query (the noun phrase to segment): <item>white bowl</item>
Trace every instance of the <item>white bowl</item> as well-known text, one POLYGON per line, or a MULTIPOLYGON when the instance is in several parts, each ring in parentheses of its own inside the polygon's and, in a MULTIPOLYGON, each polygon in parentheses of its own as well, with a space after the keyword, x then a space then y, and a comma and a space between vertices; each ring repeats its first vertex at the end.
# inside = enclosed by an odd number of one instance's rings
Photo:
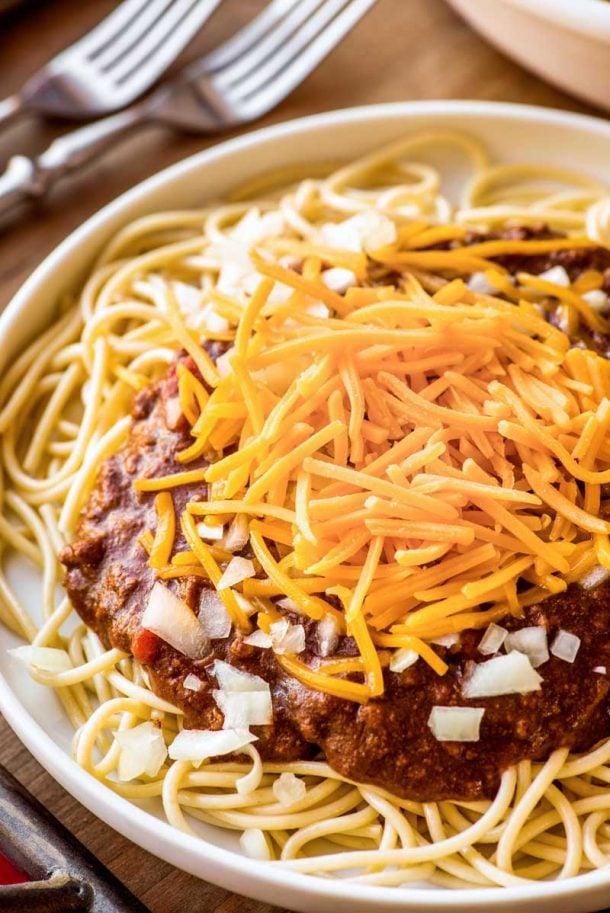
POLYGON ((506 54, 555 85, 580 98, 610 110, 610 4, 604 0, 447 0, 482 35, 506 54))
MULTIPOLYGON (((353 157, 410 131, 431 128, 468 130, 486 142, 497 160, 524 160, 555 165, 567 163, 599 178, 607 177, 610 154, 610 124, 582 116, 522 106, 475 102, 428 102, 377 106, 323 114, 250 133, 189 158, 141 184, 98 213, 62 243, 31 276, 0 319, 0 368, 14 359, 28 341, 50 321, 60 295, 79 283, 99 248, 122 225, 137 216, 159 209, 189 207, 222 194, 238 183, 283 164, 353 157)), ((305 876, 241 857, 235 835, 210 827, 204 828, 205 841, 182 833, 162 821, 159 806, 152 803, 137 806, 111 792, 78 767, 68 756, 72 730, 52 692, 32 682, 23 668, 8 657, 5 650, 18 640, 0 627, 0 710, 32 754, 77 800, 126 837, 175 866, 241 894, 307 913, 379 913, 383 911, 453 911, 459 913, 524 910, 528 913, 582 913, 604 906, 610 891, 610 870, 593 872, 568 881, 471 891, 449 891, 433 888, 381 888, 305 876)), ((9 567, 12 584, 22 591, 34 614, 39 601, 30 565, 9 567)))

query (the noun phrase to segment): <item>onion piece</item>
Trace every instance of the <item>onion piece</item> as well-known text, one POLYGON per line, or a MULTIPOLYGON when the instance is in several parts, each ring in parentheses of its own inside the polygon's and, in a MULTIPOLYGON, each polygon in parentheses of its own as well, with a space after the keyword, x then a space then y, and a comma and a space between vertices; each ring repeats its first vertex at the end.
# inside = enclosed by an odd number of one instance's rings
POLYGON ((336 649, 339 639, 339 623, 335 616, 327 612, 319 621, 317 627, 318 650, 321 657, 326 657, 332 655, 336 649))
POLYGON ((145 774, 151 777, 156 777, 164 763, 168 754, 162 732, 153 722, 147 721, 130 729, 114 732, 114 738, 121 748, 117 773, 119 780, 126 782, 137 778, 145 774))
POLYGON ((207 636, 211 639, 226 639, 231 632, 232 623, 225 606, 218 594, 215 590, 204 589, 201 594, 200 599, 200 605, 198 617, 201 625, 207 636))
POLYGON ((245 729, 253 725, 267 725, 273 722, 272 703, 270 689, 266 691, 234 691, 216 690, 212 691, 215 702, 224 715, 223 728, 228 730, 245 729))
POLYGON ((245 855, 250 858, 262 861, 271 861, 272 855, 265 834, 261 829, 255 828, 249 828, 244 830, 239 839, 240 846, 245 855))
POLYGON ((480 725, 485 712, 485 708, 477 708, 450 706, 434 706, 431 711, 427 723, 437 741, 472 742, 480 741, 480 725))
POLYGON ((212 670, 214 675, 219 683, 220 689, 229 692, 242 692, 269 691, 269 684, 259 676, 245 672, 221 660, 216 660, 213 665, 212 670))
POLYGON ((273 643, 271 635, 259 629, 243 639, 243 642, 248 645, 263 649, 267 649, 271 647, 273 643))
POLYGON ((183 687, 187 690, 191 691, 196 692, 200 691, 203 687, 203 682, 195 674, 190 673, 183 679, 183 687))
POLYGON ((142 626, 151 631, 182 654, 194 659, 203 658, 208 652, 211 644, 203 628, 189 607, 158 580, 150 592, 147 606, 141 620, 142 626))
POLYGON ((301 614, 302 611, 296 602, 288 597, 284 597, 276 602, 277 606, 285 610, 301 614))
POLYGON ((222 539, 224 535, 224 527, 221 525, 211 525, 202 521, 196 524, 197 532, 201 539, 204 539, 213 541, 217 541, 222 539))
POLYGON ((339 267, 332 267, 321 272, 320 277, 326 287, 338 293, 344 293, 348 288, 356 286, 358 283, 356 274, 351 270, 339 267))
POLYGON ((304 781, 291 772, 284 771, 274 782, 272 787, 273 793, 278 802, 284 806, 288 807, 300 801, 306 796, 307 788, 304 781))
POLYGON ((182 730, 176 737, 169 748, 169 757, 174 760, 199 762, 208 758, 230 754, 238 751, 246 745, 257 740, 257 736, 247 730, 224 730, 182 730))
POLYGON ((303 625, 299 624, 294 625, 283 619, 270 625, 270 633, 274 652, 280 654, 298 654, 304 651, 306 643, 305 632, 303 625))
MULTIPOLYGON (((217 358, 216 362, 216 366, 219 376, 222 378, 229 376, 233 371, 231 364, 231 360, 234 354, 234 346, 231 346, 229 349, 217 358)), ((220 285, 216 287, 220 289, 220 285)))
POLYGON ((272 722, 273 716, 271 694, 269 684, 259 676, 244 672, 218 659, 213 665, 213 672, 217 679, 220 687, 213 691, 213 696, 224 717, 223 729, 245 729, 251 725, 266 725, 272 722))
POLYGON ((249 541, 249 520, 246 514, 237 514, 230 525, 222 545, 224 549, 232 553, 241 551, 249 541))
POLYGON ((468 279, 467 285, 470 290, 478 294, 489 295, 497 295, 498 289, 490 283, 484 272, 474 272, 468 279))
POLYGON ((183 415, 179 397, 177 396, 166 399, 164 405, 166 425, 171 430, 176 430, 182 419, 183 415))
POLYGON ((9 654, 35 670, 52 673, 60 673, 72 669, 73 665, 67 652, 63 649, 28 645, 23 645, 7 651, 9 654))
POLYGON ((339 223, 326 223, 321 228, 321 240, 327 245, 337 248, 360 252, 364 251, 372 252, 395 242, 397 238, 397 231, 394 222, 382 213, 372 209, 366 209, 339 223))
POLYGON ((543 679, 534 669, 528 656, 515 650, 506 655, 500 655, 482 663, 471 663, 462 685, 462 694, 466 698, 490 697, 516 693, 523 694, 540 690, 543 679))
POLYGON ((610 569, 600 565, 597 565, 590 570, 584 577, 580 579, 580 585, 585 589, 593 589, 607 580, 610 576, 610 569))
POLYGON ((508 635, 508 631, 504 628, 492 622, 486 630, 478 646, 478 651, 485 655, 497 653, 500 649, 508 635))
POLYGON ((457 633, 448 633, 450 634, 443 635, 430 641, 432 643, 449 649, 453 646, 460 643, 460 635, 457 633))
POLYGON ((419 655, 414 651, 407 648, 399 648, 393 653, 389 665, 390 672, 400 673, 415 664, 419 660, 419 655))
POLYGON ((581 643, 581 639, 577 636, 567 631, 560 629, 558 632, 551 645, 551 653, 558 658, 567 662, 573 663, 580 648, 581 643))
POLYGON ((225 333, 229 331, 230 327, 229 321, 218 313, 215 309, 212 303, 208 303, 204 308, 198 321, 199 329, 212 333, 225 333))
POLYGON ((606 312, 610 307, 610 300, 607 294, 600 289, 594 289, 582 294, 581 297, 588 303, 590 307, 599 312, 606 312))
POLYGON ((597 666, 593 668, 593 672, 604 675, 608 674, 607 673, 607 667, 605 666, 597 666))
POLYGON ((216 590, 222 590, 236 585, 244 580, 255 575, 255 570, 253 562, 249 559, 236 556, 231 559, 216 586, 216 590))
POLYGON ((532 666, 536 668, 549 660, 547 632, 542 626, 533 626, 520 629, 507 635, 504 642, 504 647, 507 653, 517 650, 529 657, 532 666))
POLYGON ((570 278, 564 267, 560 265, 556 265, 538 275, 539 278, 559 286, 568 288, 571 284, 570 278))

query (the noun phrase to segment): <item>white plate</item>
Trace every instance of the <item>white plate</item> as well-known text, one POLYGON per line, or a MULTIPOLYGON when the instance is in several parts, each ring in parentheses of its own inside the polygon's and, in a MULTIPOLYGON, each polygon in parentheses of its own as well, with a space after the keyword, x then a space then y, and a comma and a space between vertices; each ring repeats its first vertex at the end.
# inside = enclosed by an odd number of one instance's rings
MULTIPOLYGON (((428 102, 385 105, 323 114, 251 133, 187 159, 141 184, 98 213, 59 246, 31 276, 0 319, 0 367, 10 362, 32 336, 48 323, 60 294, 78 284, 97 250, 117 228, 138 215, 165 208, 189 207, 224 193, 238 183, 280 165, 353 157, 400 135, 423 128, 452 128, 471 132, 486 142, 497 160, 520 160, 576 167, 598 178, 607 178, 610 155, 610 125, 591 118, 529 107, 476 102, 428 102)), ((71 729, 52 693, 30 681, 25 671, 6 656, 6 649, 17 641, 0 628, 0 711, 37 760, 77 799, 102 820, 144 848, 180 868, 236 892, 307 913, 379 913, 383 911, 427 911, 450 910, 461 913, 521 909, 530 913, 581 913, 605 906, 610 888, 610 870, 591 873, 563 882, 536 883, 530 886, 467 891, 415 888, 379 888, 304 876, 245 859, 238 852, 235 836, 208 826, 205 841, 178 832, 159 818, 155 804, 138 807, 109 791, 82 770, 68 757, 71 729)), ((36 586, 30 567, 13 567, 12 579, 26 594, 33 613, 36 606, 36 586)))
POLYGON ((478 31, 490 42, 525 67, 568 92, 605 109, 610 109, 610 4, 604 0, 447 0, 451 5, 478 31))

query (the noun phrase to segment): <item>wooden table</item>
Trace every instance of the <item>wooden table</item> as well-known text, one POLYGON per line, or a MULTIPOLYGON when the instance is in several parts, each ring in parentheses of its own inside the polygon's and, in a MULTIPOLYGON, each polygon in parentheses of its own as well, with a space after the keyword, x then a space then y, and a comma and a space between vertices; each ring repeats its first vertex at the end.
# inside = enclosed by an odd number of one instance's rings
MULTIPOLYGON (((586 111, 585 107, 527 73, 485 44, 460 21, 441 0, 379 0, 378 5, 325 63, 292 96, 262 122, 268 124, 314 112, 360 104, 399 100, 460 97, 522 102, 586 111)), ((173 162, 206 147, 209 141, 155 130, 133 138, 86 172, 64 183, 47 203, 0 237, 0 307, 4 306, 33 268, 65 236, 96 210, 136 183, 173 162)), ((181 872, 147 854, 97 820, 65 792, 41 769, 0 718, 0 760, 60 819, 156 913, 272 913, 267 905, 244 899, 181 872)), ((114 5, 110 0, 88 3, 81 0, 47 0, 24 17, 0 28, 0 96, 14 91, 42 63, 91 26, 114 5)), ((263 5, 259 0, 225 0, 190 52, 203 51, 228 34, 263 5)), ((16 126, 0 142, 0 160, 16 151, 31 153, 42 149, 62 128, 28 122, 16 126)))

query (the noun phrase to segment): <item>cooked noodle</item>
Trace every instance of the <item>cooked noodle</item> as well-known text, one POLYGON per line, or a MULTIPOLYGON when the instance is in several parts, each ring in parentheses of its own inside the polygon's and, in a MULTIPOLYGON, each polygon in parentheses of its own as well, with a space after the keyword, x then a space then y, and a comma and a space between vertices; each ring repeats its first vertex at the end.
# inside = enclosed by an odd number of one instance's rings
MULTIPOLYGON (((152 693, 140 663, 117 649, 105 650, 96 636, 75 619, 68 599, 55 597, 61 580, 57 553, 74 535, 80 511, 93 486, 100 462, 119 448, 129 433, 133 392, 161 376, 180 348, 169 290, 172 282, 197 282, 211 301, 221 265, 213 247, 228 242, 230 229, 251 210, 280 214, 293 237, 311 241, 320 222, 335 221, 369 208, 404 222, 412 219, 486 229, 514 219, 523 225, 542 221, 561 231, 585 233, 602 243, 610 243, 610 200, 605 187, 581 174, 546 167, 490 164, 484 150, 473 140, 453 134, 422 134, 399 142, 338 169, 281 175, 279 188, 269 181, 253 183, 234 203, 195 212, 170 212, 144 217, 122 229, 100 256, 77 302, 58 302, 57 320, 7 370, 0 385, 2 447, 0 621, 38 647, 64 647, 74 668, 53 672, 31 669, 34 680, 54 688, 75 730, 73 752, 78 764, 110 789, 131 800, 160 798, 168 821, 190 833, 194 819, 242 833, 261 831, 267 836, 260 852, 301 873, 347 874, 362 884, 397 885, 425 881, 452 888, 514 885, 530 879, 565 878, 610 863, 610 739, 581 757, 557 749, 545 763, 522 762, 505 772, 494 801, 415 802, 399 798, 377 787, 350 782, 321 761, 262 763, 254 745, 246 747, 250 762, 165 763, 157 776, 122 782, 116 778, 121 748, 113 736, 149 719, 161 726, 168 745, 182 727, 180 711, 152 693), (444 196, 442 175, 426 161, 428 149, 451 146, 469 158, 473 175, 457 204, 444 196), (34 619, 9 582, 6 565, 16 554, 40 576, 41 621, 34 619), (278 801, 272 784, 289 771, 306 783, 306 794, 289 805, 278 801), (253 203, 249 197, 264 190, 268 201, 253 203)), ((207 332, 208 338, 230 341, 232 332, 207 332)), ((435 277, 418 274, 423 283, 435 277)))

